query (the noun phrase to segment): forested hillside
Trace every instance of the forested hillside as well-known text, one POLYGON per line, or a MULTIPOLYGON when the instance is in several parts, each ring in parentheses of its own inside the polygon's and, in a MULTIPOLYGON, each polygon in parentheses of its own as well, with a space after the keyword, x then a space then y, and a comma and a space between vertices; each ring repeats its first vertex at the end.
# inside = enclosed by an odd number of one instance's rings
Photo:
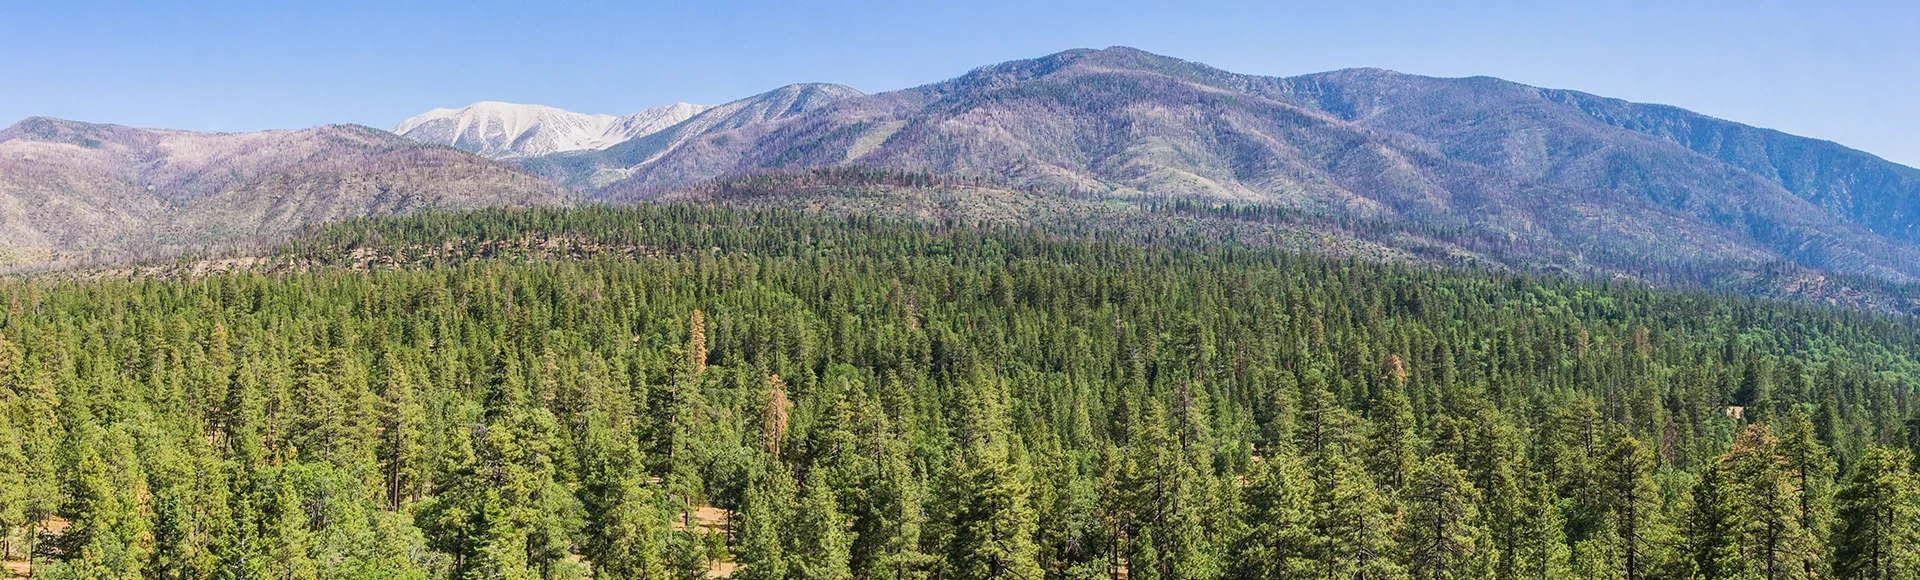
POLYGON ((41 578, 699 578, 711 573, 746 579, 1389 578, 1908 578, 1920 573, 1912 386, 1920 377, 1920 325, 1911 318, 1614 284, 1340 260, 1234 245, 1065 240, 1037 231, 674 205, 568 210, 500 210, 341 222, 287 249, 292 269, 167 278, 0 280, 0 521, 9 568, 41 578))

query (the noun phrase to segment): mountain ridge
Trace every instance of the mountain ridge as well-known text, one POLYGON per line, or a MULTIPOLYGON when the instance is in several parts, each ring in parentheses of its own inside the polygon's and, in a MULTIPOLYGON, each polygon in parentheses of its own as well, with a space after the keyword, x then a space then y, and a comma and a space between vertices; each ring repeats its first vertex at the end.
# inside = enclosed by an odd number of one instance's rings
POLYGON ((1182 197, 1280 207, 1334 219, 1396 220, 1460 232, 1485 244, 1518 240, 1540 249, 1524 259, 1539 262, 1608 262, 1602 271, 1637 263, 1672 262, 1682 267, 1789 260, 1812 268, 1906 282, 1920 279, 1920 251, 1912 234, 1920 181, 1901 181, 1914 171, 1849 149, 1661 106, 1629 104, 1573 91, 1537 88, 1488 77, 1448 79, 1373 69, 1351 69, 1291 77, 1245 75, 1126 47, 1085 49, 980 67, 947 81, 871 95, 847 95, 823 106, 667 143, 652 139, 650 154, 589 166, 533 157, 521 165, 603 200, 645 199, 731 175, 850 166, 990 177, 1018 186, 1127 201, 1182 197), (1656 130, 1655 112, 1740 138, 1742 143, 1775 139, 1774 150, 1810 149, 1851 159, 1851 169, 1831 170, 1817 161, 1793 165, 1800 173, 1768 171, 1775 159, 1734 155, 1754 146, 1715 151, 1709 139, 1688 139, 1680 130, 1656 130), (1867 194, 1876 184, 1895 186, 1889 194, 1867 194))
POLYGON ((481 101, 457 109, 437 108, 404 120, 389 131, 417 141, 450 146, 494 159, 511 159, 572 151, 602 149, 664 129, 687 119, 711 107, 681 102, 647 109, 622 116, 578 113, 544 105, 481 101))

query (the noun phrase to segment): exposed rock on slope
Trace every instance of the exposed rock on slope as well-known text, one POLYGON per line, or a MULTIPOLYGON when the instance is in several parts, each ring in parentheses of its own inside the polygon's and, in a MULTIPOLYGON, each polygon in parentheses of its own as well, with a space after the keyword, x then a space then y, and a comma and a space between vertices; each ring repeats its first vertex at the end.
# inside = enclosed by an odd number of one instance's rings
POLYGON ((641 182, 659 182, 663 188, 686 185, 748 165, 728 155, 733 147, 758 141, 769 130, 787 120, 820 111, 836 103, 866 96, 851 87, 828 84, 796 84, 707 109, 683 122, 660 131, 601 150, 557 154, 522 161, 523 166, 550 179, 577 188, 592 188, 632 177, 638 168, 641 182), (661 164, 671 154, 672 160, 661 164))
POLYGON ((495 159, 527 157, 572 151, 602 149, 667 128, 706 110, 709 106, 680 103, 652 108, 624 116, 582 114, 540 105, 481 102, 457 109, 435 109, 406 120, 393 128, 393 132, 423 143, 446 145, 495 159))

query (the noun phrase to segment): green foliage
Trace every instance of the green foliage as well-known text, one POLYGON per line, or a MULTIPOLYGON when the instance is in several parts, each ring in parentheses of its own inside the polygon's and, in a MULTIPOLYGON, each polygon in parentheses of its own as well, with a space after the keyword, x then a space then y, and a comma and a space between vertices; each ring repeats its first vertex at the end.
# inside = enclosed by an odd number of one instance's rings
POLYGON ((1913 458, 1909 452, 1877 446, 1869 449, 1852 471, 1836 499, 1839 523, 1835 536, 1834 570, 1840 578, 1881 580, 1913 578, 1920 574, 1920 527, 1916 527, 1914 497, 1915 489, 1909 469, 1913 458))
POLYGON ((165 279, 0 282, 9 306, 0 322, 0 506, 0 530, 15 557, 52 526, 36 568, 48 577, 164 578, 663 578, 704 574, 713 559, 731 559, 742 579, 1128 578, 1675 578, 1688 573, 1735 578, 1901 577, 1913 569, 1911 460, 1901 454, 1920 376, 1920 323, 1853 312, 1607 284, 1338 261, 1225 245, 1068 242, 1033 232, 673 206, 487 212, 348 222, 294 244, 307 270, 165 279))

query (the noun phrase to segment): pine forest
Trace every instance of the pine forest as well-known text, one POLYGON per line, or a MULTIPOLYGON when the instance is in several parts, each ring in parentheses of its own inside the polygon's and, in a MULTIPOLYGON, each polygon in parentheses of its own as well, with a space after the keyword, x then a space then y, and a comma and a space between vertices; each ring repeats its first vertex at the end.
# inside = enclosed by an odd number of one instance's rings
POLYGON ((1166 233, 1065 236, 1029 229, 683 205, 642 205, 360 218, 307 231, 258 267, 168 275, 22 276, 0 282, 0 542, 10 573, 44 579, 464 579, 1017 580, 1920 579, 1920 400, 1920 324, 1910 317, 1606 281, 1343 260, 1166 233))

